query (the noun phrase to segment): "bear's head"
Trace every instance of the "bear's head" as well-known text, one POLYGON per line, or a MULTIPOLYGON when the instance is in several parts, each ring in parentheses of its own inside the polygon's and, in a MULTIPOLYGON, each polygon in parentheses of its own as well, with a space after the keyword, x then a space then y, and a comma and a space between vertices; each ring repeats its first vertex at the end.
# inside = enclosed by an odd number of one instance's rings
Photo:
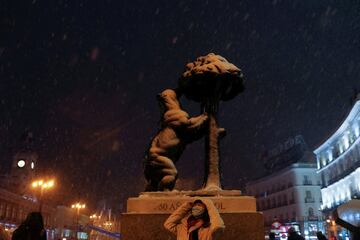
POLYGON ((171 89, 167 89, 157 95, 158 102, 160 106, 162 116, 166 111, 170 110, 175 109, 180 109, 180 104, 178 100, 178 95, 175 90, 171 89))

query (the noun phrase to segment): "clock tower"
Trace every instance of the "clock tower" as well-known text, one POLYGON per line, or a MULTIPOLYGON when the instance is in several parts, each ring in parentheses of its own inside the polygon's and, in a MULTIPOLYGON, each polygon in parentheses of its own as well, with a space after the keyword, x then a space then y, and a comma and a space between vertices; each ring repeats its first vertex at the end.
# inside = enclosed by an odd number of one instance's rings
POLYGON ((10 174, 8 181, 8 186, 9 190, 13 191, 19 194, 25 194, 28 190, 32 180, 35 176, 37 166, 38 154, 34 151, 33 146, 33 136, 32 132, 28 131, 23 134, 21 142, 20 151, 16 152, 13 158, 10 174))

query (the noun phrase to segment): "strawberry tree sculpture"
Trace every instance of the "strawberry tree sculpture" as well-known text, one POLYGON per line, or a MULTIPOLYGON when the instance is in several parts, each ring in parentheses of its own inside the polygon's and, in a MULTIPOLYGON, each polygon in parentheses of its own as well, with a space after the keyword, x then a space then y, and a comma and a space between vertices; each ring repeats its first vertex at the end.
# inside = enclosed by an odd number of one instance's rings
POLYGON ((201 103, 201 108, 208 116, 207 128, 208 128, 205 138, 205 171, 203 189, 213 191, 221 190, 220 173, 219 168, 220 164, 219 153, 219 137, 225 134, 225 130, 218 127, 217 116, 220 100, 227 101, 232 99, 244 90, 244 79, 241 70, 221 56, 211 53, 207 55, 199 57, 193 62, 187 64, 185 71, 180 78, 178 83, 180 92, 184 94, 189 99, 201 103))

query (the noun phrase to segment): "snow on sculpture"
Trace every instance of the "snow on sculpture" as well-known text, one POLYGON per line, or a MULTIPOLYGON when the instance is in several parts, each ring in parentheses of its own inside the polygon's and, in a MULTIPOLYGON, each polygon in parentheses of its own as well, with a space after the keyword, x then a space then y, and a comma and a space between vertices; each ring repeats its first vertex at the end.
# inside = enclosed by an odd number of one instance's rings
POLYGON ((174 188, 177 177, 177 171, 174 163, 179 159, 186 145, 200 138, 205 135, 205 171, 203 188, 206 192, 222 190, 220 180, 219 165, 219 146, 218 142, 220 137, 225 135, 225 130, 218 127, 217 120, 217 113, 220 100, 226 101, 231 99, 244 90, 243 82, 244 80, 241 70, 221 56, 212 53, 198 58, 193 62, 186 64, 186 70, 179 79, 177 91, 169 89, 162 92, 159 96, 159 102, 162 113, 162 121, 161 128, 157 134, 152 140, 144 161, 144 171, 147 182, 146 191, 170 191, 174 188), (181 109, 179 99, 180 93, 185 95, 189 99, 201 103, 201 108, 202 114, 196 117, 190 118, 188 114, 181 109))
POLYGON ((243 81, 244 79, 241 70, 221 56, 213 53, 207 54, 209 55, 199 57, 193 62, 186 64, 186 70, 179 80, 179 87, 181 92, 188 98, 197 102, 200 102, 202 106, 201 109, 205 111, 209 117, 207 133, 205 140, 206 161, 205 164, 205 177, 203 185, 203 189, 208 190, 221 190, 219 167, 219 155, 218 138, 222 136, 225 130, 222 128, 218 128, 217 121, 217 113, 220 100, 226 101, 233 98, 244 90, 243 81))
POLYGON ((188 144, 200 138, 204 135, 204 124, 208 118, 206 113, 190 118, 186 112, 182 110, 178 97, 179 93, 168 88, 158 95, 158 99, 161 111, 161 128, 152 140, 149 148, 146 154, 144 162, 144 172, 147 182, 146 191, 169 191, 174 188, 177 177, 177 171, 174 163, 179 159, 187 144, 188 144))

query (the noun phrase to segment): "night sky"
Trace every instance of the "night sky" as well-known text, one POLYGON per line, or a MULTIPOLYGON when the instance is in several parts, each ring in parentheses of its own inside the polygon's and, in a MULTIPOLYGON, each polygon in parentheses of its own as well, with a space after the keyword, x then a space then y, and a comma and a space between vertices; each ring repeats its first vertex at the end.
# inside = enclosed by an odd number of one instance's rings
MULTIPOLYGON (((210 52, 220 54, 242 69, 246 79, 246 90, 232 101, 221 103, 219 115, 220 126, 227 128, 227 135, 221 144, 223 184, 226 189, 238 189, 245 179, 261 173, 263 166, 256 159, 260 152, 298 134, 302 134, 311 150, 323 142, 340 124, 352 107, 351 99, 360 87, 360 8, 359 1, 281 1, 241 1, 237 0, 203 1, 77 0, 40 0, 18 1, 0 1, 0 163, 2 173, 8 169, 13 155, 21 144, 20 137, 27 129, 34 133, 34 147, 39 155, 40 174, 57 177, 58 186, 52 196, 53 200, 67 204, 80 199, 94 207, 104 202, 118 210, 124 209, 126 197, 137 195, 144 187, 142 159, 151 139, 157 131, 160 117, 155 95, 166 88, 175 87, 186 63, 210 52)), ((203 141, 189 146, 178 163, 180 178, 179 187, 198 189, 202 183, 203 165, 203 141)), ((193 115, 199 113, 199 104, 182 99, 183 107, 193 115)))

